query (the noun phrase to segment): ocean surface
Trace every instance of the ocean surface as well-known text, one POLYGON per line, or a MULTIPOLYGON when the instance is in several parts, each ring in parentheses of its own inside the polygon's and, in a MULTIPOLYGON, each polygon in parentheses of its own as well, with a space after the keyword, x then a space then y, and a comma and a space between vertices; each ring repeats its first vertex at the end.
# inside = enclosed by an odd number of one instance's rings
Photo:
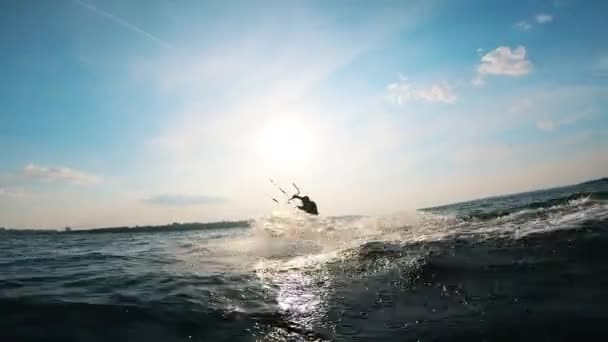
POLYGON ((487 199, 421 210, 411 217, 311 217, 283 208, 253 222, 251 226, 184 231, 67 233, 0 232, 0 341, 512 341, 517 340, 542 341, 605 340, 608 320, 608 179, 573 186, 487 199))

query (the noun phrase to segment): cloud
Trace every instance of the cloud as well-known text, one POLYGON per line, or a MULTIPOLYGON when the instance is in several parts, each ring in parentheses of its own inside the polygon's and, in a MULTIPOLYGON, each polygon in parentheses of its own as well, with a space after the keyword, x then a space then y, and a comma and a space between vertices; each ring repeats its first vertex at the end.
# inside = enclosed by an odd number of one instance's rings
MULTIPOLYGON (((549 23, 553 21, 553 17, 551 14, 541 13, 534 16, 531 20, 534 22, 538 24, 545 24, 549 23)), ((527 31, 531 30, 534 26, 530 21, 526 20, 521 20, 515 24, 515 27, 523 31, 527 31)))
POLYGON ((478 67, 478 72, 482 74, 488 74, 512 76, 520 76, 529 73, 532 68, 532 63, 526 60, 526 50, 524 46, 519 46, 513 50, 509 47, 501 46, 483 56, 481 59, 481 63, 478 67))
POLYGON ((553 21, 553 17, 551 14, 541 13, 534 17, 536 22, 540 24, 544 24, 549 23, 553 21))
POLYGON ((521 21, 515 24, 515 27, 524 31, 527 31, 529 30, 534 26, 528 22, 524 20, 521 21))
POLYGON ((452 104, 456 102, 457 97, 447 83, 439 83, 433 84, 429 87, 425 88, 417 88, 408 83, 407 79, 401 76, 399 82, 392 83, 387 86, 389 100, 393 103, 398 104, 403 104, 412 101, 424 101, 434 103, 438 102, 452 104))
POLYGON ((575 114, 570 116, 559 119, 544 119, 537 121, 536 125, 538 129, 545 131, 552 131, 557 129, 561 126, 571 125, 581 120, 589 117, 593 115, 594 112, 591 108, 583 112, 575 114))
POLYGON ((152 204, 174 206, 185 206, 202 205, 219 204, 227 202, 226 198, 212 196, 196 195, 163 194, 159 195, 156 195, 142 200, 145 202, 152 204))
POLYGON ((25 177, 46 182, 55 183, 69 183, 79 185, 90 185, 99 183, 102 179, 98 176, 66 167, 43 167, 30 163, 23 168, 22 173, 25 177))
POLYGON ((6 188, 0 187, 0 198, 19 198, 25 196, 26 192, 20 189, 16 189, 6 188))
POLYGON ((127 29, 144 36, 165 48, 171 48, 171 46, 156 36, 129 22, 113 14, 106 11, 100 9, 86 2, 79 0, 72 0, 74 4, 78 5, 91 11, 116 23, 127 29))
POLYGON ((488 75, 498 75, 514 77, 522 76, 527 74, 531 71, 533 66, 531 62, 526 59, 526 50, 524 46, 519 46, 513 50, 509 47, 505 46, 501 46, 481 57, 481 62, 477 68, 477 75, 473 80, 473 84, 478 85, 483 85, 485 82, 485 77, 488 75))

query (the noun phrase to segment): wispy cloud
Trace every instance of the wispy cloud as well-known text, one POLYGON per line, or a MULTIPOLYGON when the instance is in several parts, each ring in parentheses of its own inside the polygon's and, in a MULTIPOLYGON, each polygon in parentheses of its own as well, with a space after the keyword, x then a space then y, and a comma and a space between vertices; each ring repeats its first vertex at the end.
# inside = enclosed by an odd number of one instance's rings
POLYGON ((536 22, 540 24, 544 24, 549 23, 553 21, 553 17, 551 14, 541 13, 539 14, 537 14, 534 18, 536 22))
POLYGON ((102 179, 98 176, 66 167, 43 167, 30 163, 23 168, 22 175, 31 179, 54 183, 69 183, 79 185, 90 185, 99 183, 102 179))
POLYGON ((407 78, 400 76, 399 82, 395 82, 388 85, 387 88, 389 100, 393 103, 398 104, 404 104, 411 101, 422 101, 434 103, 438 102, 451 104, 456 102, 457 98, 450 86, 446 83, 435 83, 428 87, 415 87, 408 82, 407 78))
POLYGON ((26 192, 24 190, 11 188, 0 187, 0 198, 19 198, 25 196, 26 192))
POLYGON ((534 23, 542 25, 543 24, 547 24, 553 21, 554 18, 552 14, 542 13, 540 13, 529 19, 527 20, 522 20, 518 22, 513 26, 518 29, 524 31, 530 31, 534 26, 533 22, 534 23))
POLYGON ((545 131, 553 131, 560 128, 562 126, 570 125, 575 123, 586 118, 588 118, 593 115, 594 111, 590 109, 586 110, 586 111, 569 116, 558 119, 544 119, 537 121, 536 125, 538 129, 545 131))
POLYGON ((221 204, 227 202, 227 199, 221 197, 200 195, 167 194, 162 194, 153 196, 143 199, 144 202, 157 205, 180 206, 209 205, 214 204, 221 204))
POLYGON ((519 46, 513 50, 509 47, 505 46, 501 46, 481 57, 481 62, 477 68, 477 75, 473 80, 473 84, 478 85, 483 85, 485 82, 485 77, 488 75, 497 75, 515 77, 526 75, 531 71, 533 66, 531 62, 526 59, 526 50, 524 46, 519 46))
POLYGON ((133 24, 113 14, 99 8, 89 3, 79 0, 72 0, 74 4, 78 5, 112 21, 127 29, 144 36, 165 48, 171 48, 171 45, 165 42, 156 36, 133 24))
POLYGON ((532 29, 533 25, 525 20, 523 20, 515 24, 515 27, 524 31, 530 31, 528 30, 532 29))

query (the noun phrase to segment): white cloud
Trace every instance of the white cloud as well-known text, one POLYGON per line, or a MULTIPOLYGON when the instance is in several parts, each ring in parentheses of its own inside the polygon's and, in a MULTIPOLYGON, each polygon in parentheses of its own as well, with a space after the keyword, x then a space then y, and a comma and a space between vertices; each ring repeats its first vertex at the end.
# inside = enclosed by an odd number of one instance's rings
POLYGON ((477 67, 480 74, 490 74, 512 76, 519 76, 524 75, 530 72, 532 65, 526 58, 526 50, 524 46, 519 46, 513 50, 509 47, 501 46, 483 56, 481 59, 481 64, 477 67))
POLYGON ((415 87, 408 82, 406 78, 401 77, 399 82, 392 83, 387 86, 389 100, 393 103, 398 104, 403 104, 412 101, 424 101, 434 103, 438 102, 451 104, 456 102, 457 98, 450 86, 446 83, 439 83, 433 84, 429 87, 425 88, 421 88, 415 87))
POLYGON ((457 98, 450 87, 446 84, 433 84, 430 88, 424 89, 420 89, 418 94, 420 98, 429 102, 435 102, 454 103, 457 98))
POLYGON ((54 183, 69 183, 79 185, 85 185, 96 184, 100 182, 101 178, 95 175, 65 167, 43 167, 30 163, 23 168, 22 173, 25 176, 29 178, 54 183))
POLYGON ((481 57, 481 62, 477 68, 477 74, 473 81, 473 85, 481 85, 485 83, 485 77, 488 75, 499 75, 516 77, 528 74, 532 69, 533 65, 530 61, 526 59, 526 50, 524 46, 519 46, 513 50, 509 47, 505 46, 501 46, 481 57))
POLYGON ((549 14, 544 13, 540 13, 534 17, 536 22, 540 24, 542 24, 549 23, 553 21, 553 16, 549 14))
POLYGON ((527 31, 529 30, 534 26, 528 22, 524 20, 521 21, 515 24, 515 27, 524 31, 527 31))

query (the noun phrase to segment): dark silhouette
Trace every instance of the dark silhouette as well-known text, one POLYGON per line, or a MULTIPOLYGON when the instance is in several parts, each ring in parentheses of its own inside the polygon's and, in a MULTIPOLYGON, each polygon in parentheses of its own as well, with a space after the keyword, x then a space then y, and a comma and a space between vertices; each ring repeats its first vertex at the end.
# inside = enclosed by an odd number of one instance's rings
POLYGON ((314 215, 318 215, 318 213, 317 206, 315 202, 310 200, 311 199, 307 196, 300 196, 296 194, 297 195, 293 195, 291 199, 297 199, 301 200, 302 204, 301 206, 297 206, 297 208, 306 212, 309 214, 314 215))
MULTIPOLYGON (((318 211, 317 206, 315 202, 310 200, 309 196, 300 196, 300 190, 298 186, 294 183, 292 183, 293 186, 298 192, 288 199, 288 203, 294 199, 299 199, 303 204, 297 207, 297 208, 311 215, 318 215, 318 211)), ((289 197, 286 191, 277 184, 275 183, 273 179, 269 178, 269 181, 283 193, 287 197, 289 197)), ((274 202, 279 203, 275 198, 269 196, 274 202)))

